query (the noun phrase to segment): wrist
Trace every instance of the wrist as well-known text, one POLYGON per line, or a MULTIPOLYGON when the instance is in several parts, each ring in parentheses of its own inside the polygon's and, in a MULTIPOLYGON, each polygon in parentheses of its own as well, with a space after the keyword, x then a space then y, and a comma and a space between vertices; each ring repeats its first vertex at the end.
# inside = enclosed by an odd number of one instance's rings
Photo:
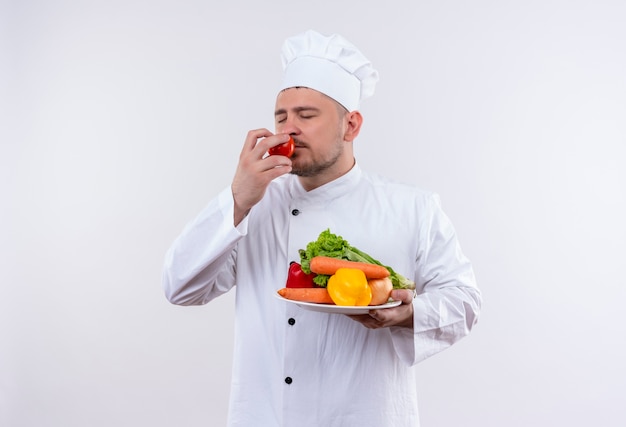
POLYGON ((249 213, 252 208, 245 208, 241 206, 238 202, 234 192, 231 188, 233 200, 233 213, 234 227, 238 226, 249 213))

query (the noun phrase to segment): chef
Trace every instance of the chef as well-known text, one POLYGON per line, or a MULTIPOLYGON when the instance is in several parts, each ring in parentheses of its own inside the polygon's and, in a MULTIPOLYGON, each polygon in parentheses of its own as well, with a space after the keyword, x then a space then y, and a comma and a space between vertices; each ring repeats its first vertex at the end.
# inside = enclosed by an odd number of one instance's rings
MULTIPOLYGON (((275 101, 275 130, 254 129, 247 132, 232 183, 208 202, 205 208, 187 225, 166 254, 162 281, 167 299, 177 305, 204 305, 228 291, 235 292, 235 341, 228 425, 232 427, 330 427, 334 426, 415 427, 419 422, 414 366, 468 335, 478 320, 481 302, 471 263, 462 252, 453 226, 442 209, 438 195, 360 169, 352 150, 364 119, 359 110, 361 102, 372 95, 379 76, 368 59, 351 43, 338 34, 326 36, 314 31, 307 31, 287 39, 282 48, 283 77, 275 101), (390 296, 402 304, 356 316, 303 309, 276 296, 276 290, 284 286, 290 262, 300 260, 299 253, 326 228, 413 281, 417 291, 397 289, 390 296), (291 139, 296 142, 293 156, 267 155, 268 151, 291 139)), ((375 141, 384 146, 391 141, 375 141)))

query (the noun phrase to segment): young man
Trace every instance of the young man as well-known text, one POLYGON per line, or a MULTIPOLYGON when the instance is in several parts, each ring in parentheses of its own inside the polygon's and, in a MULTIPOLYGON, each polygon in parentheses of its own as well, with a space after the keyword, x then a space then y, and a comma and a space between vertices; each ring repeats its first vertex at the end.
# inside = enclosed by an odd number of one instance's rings
POLYGON ((163 282, 167 298, 174 304, 191 305, 204 304, 237 286, 234 359, 229 426, 345 426, 398 427, 419 425, 415 381, 412 366, 466 336, 478 319, 481 302, 471 265, 460 250, 452 225, 441 209, 436 195, 362 171, 354 159, 353 146, 363 120, 358 110, 360 101, 371 95, 379 75, 359 50, 339 35, 326 37, 311 30, 286 40, 282 53, 285 78, 276 99, 275 134, 266 129, 251 130, 246 137, 232 185, 216 196, 173 244, 166 257, 163 282), (391 298, 402 301, 401 305, 356 316, 309 311, 276 298, 276 290, 284 286, 290 261, 299 261, 299 251, 327 228, 416 283, 416 291, 394 290, 391 298), (297 145, 293 157, 266 154, 270 148, 286 142, 291 135, 297 145))

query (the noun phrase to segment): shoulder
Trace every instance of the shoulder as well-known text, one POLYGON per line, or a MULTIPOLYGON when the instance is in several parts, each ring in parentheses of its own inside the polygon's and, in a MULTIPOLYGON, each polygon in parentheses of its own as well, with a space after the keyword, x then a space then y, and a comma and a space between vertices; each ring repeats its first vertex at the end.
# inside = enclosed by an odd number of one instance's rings
POLYGON ((397 180, 393 178, 370 172, 362 172, 361 185, 368 187, 375 192, 384 194, 391 198, 400 197, 404 199, 410 199, 416 202, 427 203, 431 200, 438 200, 438 195, 433 191, 424 189, 415 185, 397 180))

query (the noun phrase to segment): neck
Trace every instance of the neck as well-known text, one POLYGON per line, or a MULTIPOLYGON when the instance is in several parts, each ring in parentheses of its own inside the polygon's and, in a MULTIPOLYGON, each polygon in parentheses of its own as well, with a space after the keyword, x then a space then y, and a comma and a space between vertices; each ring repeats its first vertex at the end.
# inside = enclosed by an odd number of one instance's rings
POLYGON ((349 172, 353 168, 356 163, 355 159, 351 158, 350 160, 340 167, 334 168, 332 170, 328 170, 323 173, 318 174, 314 176, 306 177, 299 176, 298 179, 303 188, 308 192, 320 187, 339 178, 349 172))

